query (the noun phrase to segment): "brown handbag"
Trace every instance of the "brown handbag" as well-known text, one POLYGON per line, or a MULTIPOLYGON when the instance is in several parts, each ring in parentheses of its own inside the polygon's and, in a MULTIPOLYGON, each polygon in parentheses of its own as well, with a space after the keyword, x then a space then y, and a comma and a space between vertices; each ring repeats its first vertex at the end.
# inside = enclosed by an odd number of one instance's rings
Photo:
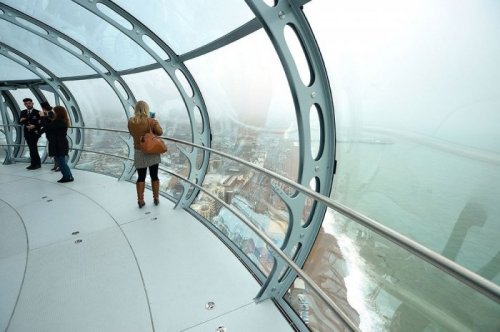
POLYGON ((167 152, 167 147, 164 141, 153 133, 151 127, 150 123, 148 120, 149 128, 149 132, 140 137, 140 150, 146 154, 161 154, 167 152))

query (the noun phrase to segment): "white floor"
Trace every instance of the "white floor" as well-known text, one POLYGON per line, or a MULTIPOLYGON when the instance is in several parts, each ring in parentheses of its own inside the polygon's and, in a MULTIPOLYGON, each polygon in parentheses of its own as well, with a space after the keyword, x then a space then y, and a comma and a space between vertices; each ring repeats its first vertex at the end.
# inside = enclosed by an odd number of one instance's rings
POLYGON ((25 169, 26 164, 0 165, 0 329, 10 332, 47 331, 214 331, 222 325, 229 332, 262 331, 293 331, 271 300, 256 304, 253 300, 259 290, 259 285, 228 249, 202 224, 184 210, 173 210, 173 203, 164 198, 159 206, 153 206, 150 190, 146 191, 146 206, 142 209, 137 208, 134 184, 98 174, 74 170, 75 182, 62 184, 56 182, 61 176, 49 170, 50 164, 32 172, 25 169), (211 301, 216 305, 212 310, 206 310, 205 305, 211 301))

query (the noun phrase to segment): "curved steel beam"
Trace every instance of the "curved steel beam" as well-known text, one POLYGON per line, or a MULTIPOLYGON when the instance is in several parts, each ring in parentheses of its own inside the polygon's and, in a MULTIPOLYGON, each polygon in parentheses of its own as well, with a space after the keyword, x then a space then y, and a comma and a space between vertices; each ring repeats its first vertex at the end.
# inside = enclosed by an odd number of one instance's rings
MULTIPOLYGON (((296 111, 300 144, 300 161, 298 179, 299 184, 308 187, 313 183, 317 192, 326 196, 330 194, 335 168, 335 131, 333 102, 326 71, 319 49, 312 32, 299 5, 293 1, 280 0, 272 7, 259 0, 244 0, 262 24, 275 48, 284 69, 291 91, 296 111), (295 34, 302 47, 303 54, 306 59, 311 82, 303 82, 296 64, 294 56, 299 55, 290 51, 290 45, 285 37, 285 28, 291 29, 295 34), (320 128, 320 142, 318 152, 312 150, 310 112, 317 109, 320 128)), ((302 215, 308 208, 306 197, 302 192, 291 196, 275 186, 276 193, 284 200, 288 207, 290 216, 289 228, 282 248, 299 266, 303 265, 313 245, 322 223, 327 206, 314 204, 310 208, 308 220, 302 225, 302 215)), ((281 298, 295 280, 296 274, 288 269, 285 273, 281 273, 286 266, 282 261, 276 260, 273 270, 258 296, 260 301, 270 297, 281 298)))
MULTIPOLYGON (((7 144, 21 144, 22 132, 21 127, 10 127, 11 122, 7 115, 7 107, 4 105, 7 104, 12 113, 13 121, 16 125, 19 121, 19 115, 20 111, 19 106, 15 103, 15 99, 7 88, 4 92, 1 88, 0 91, 5 101, 0 103, 0 110, 2 122, 7 125, 0 131, 3 131, 5 135, 7 144), (16 135, 15 140, 12 138, 14 131, 16 135)), ((24 154, 24 149, 19 146, 15 146, 11 147, 6 147, 7 155, 4 160, 4 164, 10 164, 13 160, 15 155, 24 154)))
MULTIPOLYGON (((75 99, 68 88, 49 70, 31 58, 2 42, 0 42, 0 54, 19 64, 32 72, 43 80, 46 84, 50 86, 53 90, 61 99, 65 105, 73 125, 83 125, 82 117, 78 106, 75 99), (44 76, 49 74, 50 78, 44 76)), ((81 132, 81 129, 71 130, 68 134, 73 146, 77 149, 84 147, 84 138, 81 132)), ((69 159, 68 163, 71 167, 76 163, 81 153, 77 150, 72 150, 72 153, 69 159)))
MULTIPOLYGON (((141 22, 129 13, 111 1, 107 0, 71 0, 106 21, 131 39, 147 52, 154 60, 158 62, 168 75, 178 90, 184 102, 190 120, 193 142, 209 147, 211 145, 210 136, 210 124, 207 109, 200 90, 196 82, 183 62, 179 61, 178 57, 166 43, 141 22), (131 24, 132 29, 128 30, 107 15, 98 8, 98 5, 105 6, 116 14, 120 16, 131 24), (164 59, 144 41, 144 37, 147 37, 155 43, 170 59, 164 59), (192 90, 192 96, 184 87, 177 75, 177 72, 184 76, 189 85, 192 90), (202 120, 202 131, 198 132, 196 124, 195 111, 200 113, 202 120)), ((190 170, 189 179, 198 184, 203 183, 208 167, 209 161, 209 154, 203 150, 192 150, 191 152, 183 151, 190 164, 190 170), (203 156, 201 163, 198 168, 197 161, 200 154, 203 156)), ((199 190, 187 184, 183 184, 183 193, 177 204, 183 207, 188 207, 192 203, 199 191, 199 190)))
MULTIPOLYGON (((114 68, 87 47, 67 35, 36 19, 7 5, 0 3, 0 19, 3 19, 32 33, 63 49, 79 59, 98 73, 99 77, 105 80, 115 93, 123 107, 127 120, 136 102, 135 96, 128 85, 114 68), (47 32, 46 34, 34 29, 28 25, 23 24, 22 21, 16 20, 16 16, 42 29, 47 32), (126 95, 125 97, 116 85, 122 87, 126 95), (60 41, 63 40, 75 48, 69 47, 60 41), (95 65, 92 61, 93 58, 100 66, 95 65)), ((133 163, 125 165, 122 177, 126 176, 130 177, 133 172, 133 163)), ((132 156, 132 150, 129 148, 128 156, 132 156)))

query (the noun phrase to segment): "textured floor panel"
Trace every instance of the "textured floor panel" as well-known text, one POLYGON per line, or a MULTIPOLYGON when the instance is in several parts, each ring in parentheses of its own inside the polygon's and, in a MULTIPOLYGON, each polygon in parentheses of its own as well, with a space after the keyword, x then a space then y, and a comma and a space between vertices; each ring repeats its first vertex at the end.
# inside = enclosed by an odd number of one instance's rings
POLYGON ((20 288, 27 254, 13 255, 26 249, 26 234, 22 225, 26 225, 29 247, 25 281, 8 332, 31 331, 151 331, 153 320, 156 331, 178 331, 205 326, 212 330, 212 324, 219 323, 218 317, 234 317, 226 321, 238 320, 237 310, 249 316, 244 321, 260 330, 261 322, 273 321, 279 329, 288 324, 272 304, 269 308, 252 302, 259 289, 259 285, 233 254, 204 226, 184 210, 173 210, 173 203, 162 197, 159 207, 151 204, 151 190, 146 190, 146 207, 138 210, 134 184, 86 171, 74 170, 75 182, 63 184, 57 183, 58 174, 43 169, 30 172, 24 169, 25 165, 0 166, 0 180, 9 185, 0 185, 0 201, 4 200, 0 216, 10 222, 2 227, 6 259, 0 259, 0 318, 2 322, 10 316, 20 288), (214 310, 205 310, 208 301, 216 302, 214 310), (127 238, 123 236, 120 225, 127 238), (83 242, 75 243, 80 238, 83 242))
POLYGON ((21 219, 14 209, 0 199, 0 331, 5 331, 16 302, 21 286, 25 268, 28 246, 28 241, 24 227, 21 219))
POLYGON ((18 296, 21 289, 26 263, 26 252, 6 257, 0 259, 0 331, 5 331, 6 328, 12 313, 15 307, 18 296))
POLYGON ((208 320, 252 302, 260 288, 255 280, 227 248, 204 226, 198 221, 189 217, 185 211, 170 210, 156 221, 134 222, 123 227, 140 262, 150 297, 155 325, 160 331, 179 331, 208 320), (215 310, 205 310, 205 304, 210 301, 216 302, 215 310), (175 320, 169 319, 175 316, 175 320))
POLYGON ((71 238, 73 232, 88 233, 111 227, 115 227, 116 224, 110 215, 93 201, 75 191, 71 191, 62 196, 50 196, 33 201, 28 205, 18 209, 19 213, 23 219, 27 229, 30 242, 30 247, 33 249, 63 241, 71 238))
POLYGON ((27 331, 146 331, 152 330, 145 292, 134 257, 127 242, 118 228, 113 228, 90 234, 74 237, 83 240, 77 244, 73 240, 31 251, 29 256, 26 277, 19 301, 8 332, 27 331))
POLYGON ((282 315, 270 300, 268 300, 261 303, 253 303, 199 325, 183 330, 187 332, 196 332, 217 331, 218 327, 223 327, 228 331, 249 332, 262 331, 283 332, 294 331, 283 318, 278 318, 282 315))

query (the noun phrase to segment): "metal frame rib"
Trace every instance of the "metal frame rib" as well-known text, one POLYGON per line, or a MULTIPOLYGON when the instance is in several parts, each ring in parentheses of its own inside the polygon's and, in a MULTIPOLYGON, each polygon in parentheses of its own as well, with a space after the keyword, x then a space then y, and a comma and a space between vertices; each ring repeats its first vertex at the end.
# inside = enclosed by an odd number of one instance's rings
MULTIPOLYGON (((129 13, 111 1, 107 0, 71 0, 106 21, 127 36, 147 52, 164 70, 168 75, 176 87, 182 98, 189 116, 193 141, 204 146, 210 146, 210 124, 207 109, 200 90, 196 82, 183 62, 179 61, 178 57, 166 43, 141 22, 129 13), (133 28, 129 30, 125 28, 107 15, 98 8, 98 4, 105 6, 131 24, 133 28), (144 35, 156 43, 158 47, 165 52, 170 59, 163 59, 152 48, 148 46, 144 40, 144 35), (186 79, 192 90, 192 96, 186 91, 177 76, 175 71, 179 71, 186 79), (195 113, 199 110, 202 120, 202 128, 201 132, 197 130, 195 118, 195 113)), ((180 150, 190 162, 189 179, 196 183, 203 183, 204 178, 208 168, 209 160, 209 155, 203 150, 196 150, 188 151, 180 148, 180 150), (198 155, 202 154, 202 163, 197 163, 198 155), (196 164, 200 164, 199 168, 196 164)), ((182 196, 178 204, 184 207, 189 206, 196 196, 199 191, 189 185, 185 184, 182 196)))
MULTIPOLYGON (((29 70, 42 79, 46 84, 52 88, 54 92, 63 102, 66 107, 69 116, 72 121, 72 124, 77 126, 82 123, 82 119, 80 111, 75 99, 68 88, 51 71, 37 62, 33 59, 4 43, 0 41, 0 54, 8 58, 29 70), (45 75, 40 73, 40 70, 51 77, 46 79, 45 75), (26 62, 19 60, 23 58, 26 62), (12 52, 15 56, 11 56, 12 52)), ((79 128, 67 133, 70 139, 74 148, 80 148, 84 146, 84 140, 79 128)), ((80 154, 77 150, 73 150, 72 155, 70 156, 68 164, 73 166, 77 161, 80 155, 80 154)))

